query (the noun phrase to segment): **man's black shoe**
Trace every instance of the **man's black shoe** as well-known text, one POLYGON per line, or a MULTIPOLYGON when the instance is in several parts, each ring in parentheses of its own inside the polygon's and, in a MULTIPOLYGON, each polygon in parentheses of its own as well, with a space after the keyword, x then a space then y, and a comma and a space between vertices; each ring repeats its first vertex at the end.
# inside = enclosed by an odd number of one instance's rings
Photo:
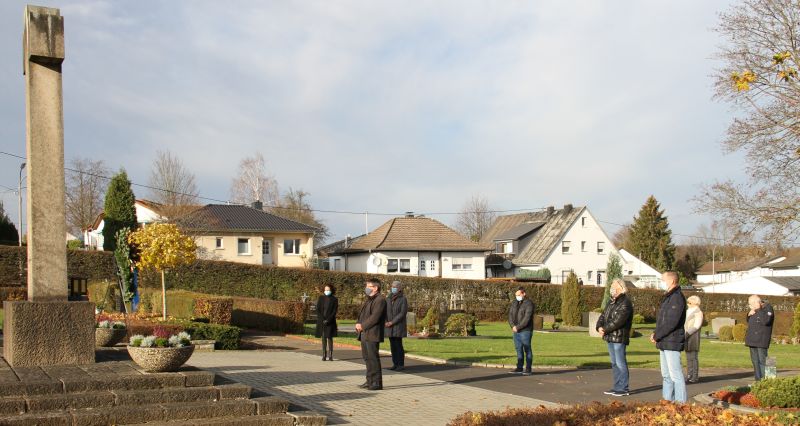
POLYGON ((522 373, 523 376, 531 376, 533 374, 531 370, 527 370, 522 373))
POLYGON ((376 391, 384 389, 381 387, 383 386, 371 386, 367 388, 369 389, 367 390, 376 391))
POLYGON ((365 389, 370 387, 369 383, 366 382, 364 383, 360 385, 359 384, 359 388, 363 388, 365 389))
POLYGON ((516 369, 508 372, 511 374, 522 374, 523 370, 520 368, 521 369, 516 369))
POLYGON ((391 370, 396 370, 397 368, 397 366, 391 366, 393 367, 389 367, 386 369, 391 370))
POLYGON ((397 366, 395 370, 397 371, 401 371, 405 370, 404 366, 397 366))

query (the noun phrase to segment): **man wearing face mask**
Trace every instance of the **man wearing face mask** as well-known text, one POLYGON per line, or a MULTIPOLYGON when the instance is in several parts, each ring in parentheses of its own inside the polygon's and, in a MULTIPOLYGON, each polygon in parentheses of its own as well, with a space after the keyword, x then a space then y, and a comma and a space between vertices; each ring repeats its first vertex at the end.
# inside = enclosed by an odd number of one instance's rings
POLYGON ((382 390, 382 375, 379 354, 379 344, 384 340, 384 325, 386 321, 386 299, 380 293, 380 281, 371 277, 366 281, 365 293, 367 297, 362 305, 356 326, 357 338, 361 343, 362 357, 366 364, 366 382, 359 387, 371 390, 382 390))
POLYGON ((514 342, 517 355, 517 368, 511 371, 513 374, 532 375, 532 351, 531 342, 533 326, 533 317, 535 309, 533 302, 529 299, 525 297, 526 293, 524 287, 519 287, 515 294, 515 301, 511 302, 508 321, 512 329, 514 342), (523 372, 523 365, 525 365, 525 369, 523 372))
POLYGON ((613 388, 603 393, 614 396, 629 396, 629 372, 626 357, 626 347, 629 343, 630 331, 632 326, 633 308, 631 301, 627 296, 627 287, 622 279, 617 278, 611 284, 610 293, 612 298, 598 319, 596 325, 596 329, 607 343, 611 363, 613 379, 613 388))
POLYGON ((404 357, 403 338, 407 335, 406 319, 408 308, 407 300, 403 293, 403 284, 399 281, 393 281, 391 287, 391 293, 390 297, 387 301, 387 321, 385 324, 386 330, 385 332, 389 339, 393 365, 389 370, 404 371, 404 357))

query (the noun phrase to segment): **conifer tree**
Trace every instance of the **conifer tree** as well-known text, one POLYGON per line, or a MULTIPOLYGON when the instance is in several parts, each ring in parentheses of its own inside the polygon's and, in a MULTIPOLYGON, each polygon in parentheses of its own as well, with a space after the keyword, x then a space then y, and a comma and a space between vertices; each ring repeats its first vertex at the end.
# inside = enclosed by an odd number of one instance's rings
POLYGON ((104 226, 102 231, 104 239, 103 245, 103 249, 107 251, 114 251, 116 248, 116 241, 117 233, 120 229, 125 228, 132 230, 136 229, 137 222, 135 206, 135 197, 131 187, 131 183, 127 176, 126 172, 122 170, 112 178, 109 184, 105 199, 104 210, 104 226))
POLYGON ((0 202, 0 244, 17 245, 19 240, 18 230, 14 224, 5 213, 2 202, 0 202))
POLYGON ((642 207, 631 226, 630 239, 630 252, 659 271, 665 271, 673 268, 675 256, 675 247, 672 243, 668 220, 655 197, 651 195, 642 207))
POLYGON ((617 278, 621 279, 623 275, 622 272, 622 264, 619 256, 614 253, 612 253, 607 264, 606 273, 606 282, 604 296, 601 305, 602 310, 607 306, 611 299, 610 290, 612 281, 617 278))
POLYGON ((580 287, 578 284, 577 276, 571 272, 566 281, 562 286, 561 291, 561 313, 563 324, 569 326, 580 325, 582 313, 580 307, 581 298, 580 287))

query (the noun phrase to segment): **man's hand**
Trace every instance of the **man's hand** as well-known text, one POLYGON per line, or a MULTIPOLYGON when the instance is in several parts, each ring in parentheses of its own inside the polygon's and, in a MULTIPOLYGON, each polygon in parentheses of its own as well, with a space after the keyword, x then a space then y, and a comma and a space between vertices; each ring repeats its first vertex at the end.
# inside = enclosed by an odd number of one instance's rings
POLYGON ((390 321, 389 321, 385 323, 385 327, 389 328, 392 327, 393 323, 390 321))
POLYGON ((603 327, 598 328, 597 330, 599 333, 601 337, 603 337, 605 333, 605 331, 603 327))
POLYGON ((751 309, 748 314, 748 316, 751 316, 755 314, 757 312, 753 309, 751 309))
POLYGON ((358 322, 355 326, 356 331, 358 332, 362 332, 363 330, 363 328, 361 324, 359 323, 358 322))
POLYGON ((518 331, 516 326, 513 326, 512 329, 513 332, 516 333, 518 332, 516 331, 518 331))
POLYGON ((654 337, 655 336, 654 333, 650 335, 650 342, 652 343, 656 343, 656 341, 654 337))
POLYGON ((329 321, 327 320, 323 320, 322 323, 324 325, 328 325, 329 321))

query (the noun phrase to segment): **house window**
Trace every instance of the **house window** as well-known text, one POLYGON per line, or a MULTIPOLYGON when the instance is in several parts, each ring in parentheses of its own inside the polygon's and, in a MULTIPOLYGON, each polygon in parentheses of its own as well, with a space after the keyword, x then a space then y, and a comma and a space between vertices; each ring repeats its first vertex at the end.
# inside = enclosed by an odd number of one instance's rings
POLYGON ((570 250, 570 241, 562 241, 562 254, 568 254, 570 250))
POLYGON ((401 273, 409 273, 411 270, 411 259, 388 259, 387 266, 387 273, 397 273, 398 271, 401 273))
POLYGON ((246 238, 239 238, 237 241, 237 251, 238 255, 249 255, 251 254, 250 249, 250 239, 246 238))
POLYGON ((401 273, 409 273, 411 270, 411 263, 410 259, 400 259, 399 262, 399 268, 401 273))
POLYGON ((396 259, 388 259, 387 266, 387 272, 390 273, 396 273, 398 270, 398 260, 396 259))
POLYGON ((216 237, 215 242, 215 248, 218 249, 223 249, 223 238, 221 237, 216 237))
POLYGON ((585 225, 586 221, 586 217, 582 217, 581 220, 581 226, 583 227, 587 226, 585 225))
POLYGON ((590 269, 587 273, 587 280, 592 280, 592 272, 590 269))
POLYGON ((341 259, 334 259, 334 267, 333 269, 337 271, 341 270, 341 259))
POLYGON ((284 254, 290 255, 294 254, 295 255, 300 255, 300 239, 285 239, 284 242, 284 254))
POLYGON ((581 251, 584 252, 586 251, 586 241, 581 241, 581 251))
POLYGON ((452 270, 472 270, 472 258, 453 258, 452 270))
POLYGON ((596 281, 597 285, 599 285, 603 284, 603 276, 605 271, 597 271, 596 277, 596 281))
POLYGON ((420 263, 420 271, 424 271, 426 266, 426 262, 425 260, 421 260, 420 263))
POLYGON ((600 254, 604 254, 605 252, 605 243, 603 242, 598 242, 597 245, 597 253, 600 254))
POLYGON ((435 271, 436 270, 436 266, 435 262, 436 262, 435 260, 431 260, 429 263, 429 267, 431 271, 435 271))
POLYGON ((509 254, 513 252, 513 246, 511 242, 502 242, 497 244, 496 248, 496 252, 498 253, 509 254))
POLYGON ((269 255, 270 253, 270 241, 268 240, 263 240, 262 245, 262 254, 265 255, 269 255))

